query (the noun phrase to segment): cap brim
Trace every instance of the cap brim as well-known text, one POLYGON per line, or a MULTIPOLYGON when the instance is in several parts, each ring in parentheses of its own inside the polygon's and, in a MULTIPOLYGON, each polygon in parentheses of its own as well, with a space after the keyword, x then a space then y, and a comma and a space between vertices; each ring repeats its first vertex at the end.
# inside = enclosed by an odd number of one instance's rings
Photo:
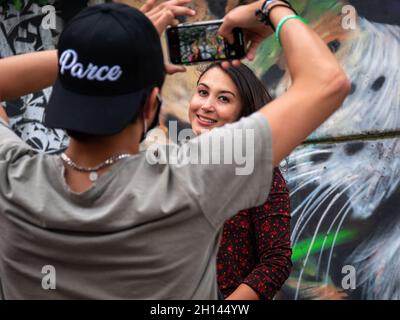
POLYGON ((147 90, 145 89, 132 93, 114 96, 93 96, 85 95, 73 92, 65 88, 58 79, 55 84, 48 104, 45 111, 44 124, 50 128, 57 128, 67 130, 71 130, 83 133, 97 135, 112 135, 121 131, 132 121, 144 102, 144 97, 147 90))

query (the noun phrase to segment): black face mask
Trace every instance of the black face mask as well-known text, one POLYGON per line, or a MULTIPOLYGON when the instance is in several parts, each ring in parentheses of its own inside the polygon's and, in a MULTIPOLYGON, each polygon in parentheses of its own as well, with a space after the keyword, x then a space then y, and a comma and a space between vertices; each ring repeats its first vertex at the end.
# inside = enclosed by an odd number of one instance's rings
POLYGON ((144 132, 142 134, 140 142, 141 142, 145 139, 146 135, 147 131, 148 132, 158 126, 159 122, 159 117, 161 109, 162 103, 162 101, 158 94, 157 96, 157 103, 156 112, 154 118, 152 122, 148 128, 146 133, 144 132))

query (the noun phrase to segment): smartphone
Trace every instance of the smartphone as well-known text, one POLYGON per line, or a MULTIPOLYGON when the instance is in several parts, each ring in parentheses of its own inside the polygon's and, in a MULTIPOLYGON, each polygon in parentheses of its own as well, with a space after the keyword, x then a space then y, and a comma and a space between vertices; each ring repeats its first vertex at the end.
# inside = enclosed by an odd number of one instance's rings
POLYGON ((167 44, 171 63, 187 65, 196 63, 240 59, 244 58, 246 54, 246 48, 243 33, 239 27, 233 30, 235 43, 231 44, 217 33, 223 21, 221 20, 211 20, 213 21, 199 22, 188 24, 181 24, 175 27, 169 27, 166 31, 167 44))

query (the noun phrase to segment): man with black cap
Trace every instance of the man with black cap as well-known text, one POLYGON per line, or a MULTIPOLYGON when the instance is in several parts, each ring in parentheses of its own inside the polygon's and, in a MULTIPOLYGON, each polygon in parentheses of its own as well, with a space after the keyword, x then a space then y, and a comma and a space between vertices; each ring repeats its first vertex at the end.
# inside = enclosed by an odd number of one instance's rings
MULTIPOLYGON (((65 129, 71 137, 70 146, 61 157, 36 153, 21 141, 8 129, 4 110, 0 108, 0 194, 0 277, 3 297, 9 299, 40 298, 151 299, 216 299, 217 295, 215 261, 221 227, 225 221, 241 209, 264 203, 265 191, 271 186, 272 168, 341 104, 349 89, 348 81, 334 57, 313 31, 300 21, 291 21, 281 29, 282 46, 287 56, 294 83, 287 93, 249 117, 202 135, 186 144, 202 153, 208 140, 235 132, 245 142, 247 132, 251 133, 254 153, 249 160, 254 162, 254 172, 249 175, 236 175, 237 164, 191 164, 186 155, 187 147, 172 146, 178 155, 174 163, 150 163, 145 154, 139 152, 139 144, 147 130, 153 126, 160 106, 159 94, 164 78, 163 57, 158 33, 150 21, 139 11, 121 4, 105 4, 86 9, 72 19, 61 34, 58 47, 58 77, 52 51, 0 60, 0 102, 56 82, 45 117, 46 126, 65 129), (49 285, 44 285, 44 269, 54 273, 49 285), (291 127, 290 131, 281 128, 282 121, 291 127), (302 63, 307 55, 309 64, 302 63)), ((250 42, 248 58, 252 59, 259 42, 271 33, 270 28, 257 21, 254 12, 262 6, 263 0, 240 7, 228 14, 220 30, 221 34, 229 39, 234 26, 244 27, 250 42)), ((292 13, 292 9, 281 6, 268 13, 273 25, 292 13)), ((212 143, 211 154, 219 153, 223 157, 225 151, 212 143)), ((263 9, 268 10, 270 0, 263 9)))

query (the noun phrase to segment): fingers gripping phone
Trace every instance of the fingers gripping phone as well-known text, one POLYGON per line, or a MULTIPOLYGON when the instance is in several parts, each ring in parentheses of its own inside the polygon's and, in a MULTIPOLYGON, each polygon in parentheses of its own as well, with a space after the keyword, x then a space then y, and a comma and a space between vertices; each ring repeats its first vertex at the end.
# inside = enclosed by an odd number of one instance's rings
POLYGON ((234 43, 230 44, 222 37, 218 34, 218 30, 222 23, 222 20, 214 20, 205 22, 198 22, 190 24, 181 24, 175 27, 171 27, 166 30, 166 34, 170 60, 174 64, 181 64, 186 65, 204 62, 221 61, 225 60, 240 59, 244 58, 246 54, 246 48, 242 30, 239 28, 233 29, 234 39, 234 43))

